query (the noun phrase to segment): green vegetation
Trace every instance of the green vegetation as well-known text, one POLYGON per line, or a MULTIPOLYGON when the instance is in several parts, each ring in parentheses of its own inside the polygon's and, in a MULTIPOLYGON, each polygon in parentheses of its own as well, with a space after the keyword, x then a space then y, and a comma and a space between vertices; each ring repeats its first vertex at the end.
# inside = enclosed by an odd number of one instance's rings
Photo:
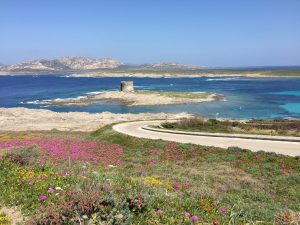
POLYGON ((287 120, 283 119, 273 120, 252 120, 243 122, 237 121, 231 121, 227 120, 223 121, 214 119, 205 120, 199 117, 194 117, 190 118, 186 118, 179 120, 181 121, 171 123, 167 122, 162 124, 163 127, 169 129, 175 129, 187 131, 196 131, 216 133, 248 134, 271 135, 294 136, 300 137, 300 120, 287 120))
MULTIPOLYGON (((113 72, 117 74, 129 73, 133 74, 135 73, 152 74, 165 75, 163 74, 186 75, 218 75, 223 76, 230 75, 240 75, 242 76, 246 74, 251 75, 275 76, 279 76, 286 77, 284 76, 300 77, 300 68, 272 69, 261 69, 257 68, 249 69, 244 69, 234 68, 222 69, 208 68, 189 70, 183 69, 171 70, 173 69, 167 70, 156 69, 150 68, 128 68, 126 69, 118 69, 100 70, 92 71, 94 72, 105 73, 109 72, 113 72)), ((85 71, 88 72, 90 71, 85 71)))
POLYGON ((209 97, 211 94, 212 93, 189 92, 184 92, 166 91, 161 91, 143 90, 138 90, 137 93, 146 94, 144 95, 151 94, 158 94, 165 97, 179 98, 194 99, 200 99, 209 97))
POLYGON ((108 126, 89 134, 78 133, 48 132, 5 133, 0 135, 0 204, 7 206, 18 206, 28 217, 27 224, 194 224, 298 224, 300 215, 300 158, 261 152, 254 153, 234 147, 225 149, 187 144, 179 144, 161 141, 141 139, 127 136, 117 133, 108 126))

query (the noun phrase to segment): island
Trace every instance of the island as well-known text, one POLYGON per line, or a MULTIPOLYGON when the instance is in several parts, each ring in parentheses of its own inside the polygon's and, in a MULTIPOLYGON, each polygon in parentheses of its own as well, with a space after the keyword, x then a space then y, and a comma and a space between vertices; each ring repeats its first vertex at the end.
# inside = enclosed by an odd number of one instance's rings
POLYGON ((187 92, 167 91, 145 90, 134 90, 133 83, 132 81, 128 81, 124 82, 121 82, 120 91, 110 91, 104 92, 97 94, 76 98, 61 99, 47 100, 42 101, 43 104, 53 104, 63 106, 87 106, 96 103, 100 101, 117 102, 123 104, 127 106, 148 106, 165 105, 178 104, 197 103, 217 101, 225 98, 224 96, 219 94, 203 92, 187 92))

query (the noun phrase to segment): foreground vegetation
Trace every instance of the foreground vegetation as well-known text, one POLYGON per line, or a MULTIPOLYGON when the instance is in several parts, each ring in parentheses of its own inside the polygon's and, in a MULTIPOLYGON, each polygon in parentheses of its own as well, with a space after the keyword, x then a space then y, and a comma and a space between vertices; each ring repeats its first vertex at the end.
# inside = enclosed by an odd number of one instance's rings
MULTIPOLYGON (((90 134, 76 133, 50 132, 2 133, 0 137, 0 204, 4 207, 16 206, 24 213, 26 224, 216 224, 298 224, 300 215, 300 158, 260 152, 256 153, 236 148, 224 149, 186 144, 179 144, 134 138, 116 133, 109 126, 90 134)), ((2 214, 0 218, 7 220, 7 215, 2 214)))
POLYGON ((166 122, 162 124, 162 127, 169 129, 174 129, 188 131, 197 131, 215 133, 249 134, 270 135, 295 136, 300 137, 300 120, 287 120, 283 119, 273 120, 261 120, 239 121, 219 120, 213 119, 205 120, 200 117, 191 117, 182 119, 176 122, 166 122))

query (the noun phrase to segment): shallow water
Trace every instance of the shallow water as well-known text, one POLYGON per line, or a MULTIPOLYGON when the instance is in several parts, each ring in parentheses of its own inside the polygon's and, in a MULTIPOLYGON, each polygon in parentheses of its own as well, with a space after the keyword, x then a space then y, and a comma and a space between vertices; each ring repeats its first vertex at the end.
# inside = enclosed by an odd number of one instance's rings
POLYGON ((246 119, 253 118, 267 119, 281 117, 293 117, 300 118, 300 78, 261 78, 229 77, 210 77, 188 78, 75 78, 67 77, 61 75, 43 76, 0 76, 0 107, 15 107, 42 108, 60 112, 76 111, 95 112, 109 111, 115 113, 163 112, 169 112, 173 113, 184 112, 188 112, 208 117, 229 118, 246 119), (39 104, 39 100, 63 98, 71 98, 89 95, 98 92, 118 89, 121 80, 133 80, 137 89, 145 89, 167 91, 172 91, 213 92, 225 95, 227 101, 223 101, 208 103, 159 106, 127 107, 118 103, 106 102, 102 102, 86 107, 63 107, 39 104))

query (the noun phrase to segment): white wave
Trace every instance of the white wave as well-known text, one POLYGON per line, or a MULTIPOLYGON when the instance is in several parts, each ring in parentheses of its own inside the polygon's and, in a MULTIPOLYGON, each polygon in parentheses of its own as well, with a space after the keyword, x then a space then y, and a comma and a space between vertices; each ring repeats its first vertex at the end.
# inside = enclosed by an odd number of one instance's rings
POLYGON ((49 104, 53 104, 50 102, 54 101, 58 102, 62 102, 67 100, 71 100, 78 99, 86 98, 88 96, 77 96, 79 97, 71 98, 61 98, 51 99, 39 100, 25 101, 21 101, 20 104, 26 104, 43 105, 48 105, 48 106, 42 106, 45 107, 49 107, 49 105, 49 104))
POLYGON ((100 94, 106 92, 104 91, 96 91, 92 92, 88 92, 84 94, 91 95, 95 95, 100 94))
POLYGON ((66 75, 58 75, 55 77, 66 78, 70 78, 72 76, 66 75))
POLYGON ((75 98, 68 98, 71 99, 80 99, 88 97, 86 96, 79 96, 75 98))
POLYGON ((210 78, 205 80, 208 81, 226 81, 235 80, 239 80, 242 78, 238 77, 228 77, 226 78, 210 78))
POLYGON ((69 100, 80 99, 88 97, 86 96, 77 96, 79 97, 69 98, 61 98, 51 99, 43 100, 44 102, 55 101, 62 101, 69 100))
POLYGON ((39 100, 36 100, 32 101, 26 101, 22 104, 39 104, 42 102, 39 100))

